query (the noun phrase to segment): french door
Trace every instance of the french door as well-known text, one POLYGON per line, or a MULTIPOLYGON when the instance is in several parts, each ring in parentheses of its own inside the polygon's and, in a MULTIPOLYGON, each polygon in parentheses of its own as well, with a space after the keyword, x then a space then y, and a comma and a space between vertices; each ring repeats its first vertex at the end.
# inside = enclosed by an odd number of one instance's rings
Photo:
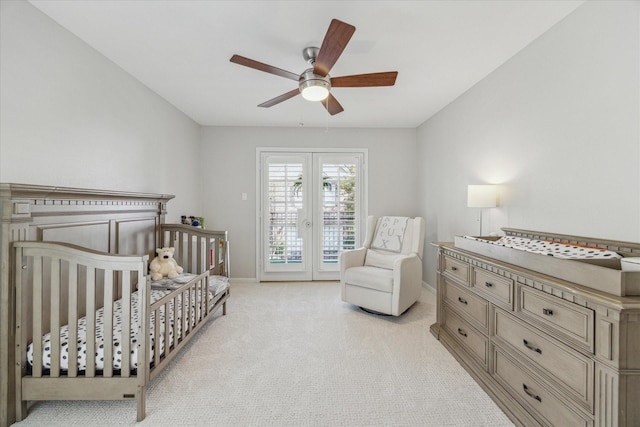
POLYGON ((364 207, 365 167, 366 151, 348 152, 319 152, 263 151, 258 149, 260 177, 259 179, 258 230, 259 234, 257 254, 258 264, 257 278, 261 281, 339 280, 339 256, 342 251, 355 248, 361 241, 361 228, 366 214, 364 207))

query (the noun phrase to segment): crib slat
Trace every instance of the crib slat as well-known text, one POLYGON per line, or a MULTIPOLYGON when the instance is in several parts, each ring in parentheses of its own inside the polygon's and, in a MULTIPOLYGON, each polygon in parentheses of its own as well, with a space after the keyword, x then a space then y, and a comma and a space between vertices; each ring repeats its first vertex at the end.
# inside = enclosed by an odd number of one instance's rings
MULTIPOLYGON (((153 354, 150 354, 151 361, 155 366, 156 362, 155 342, 158 340, 158 321, 157 321, 159 313, 159 308, 155 308, 150 310, 149 316, 153 316, 153 320, 150 324, 153 328, 154 332, 153 341, 149 337, 150 344, 143 346, 148 348, 150 352, 153 350, 153 354)), ((140 355, 138 355, 138 368, 140 365, 140 355)), ((151 332, 148 333, 151 335, 151 332)))
POLYGON ((230 257, 229 253, 230 249, 229 246, 230 242, 226 240, 222 242, 222 248, 223 252, 222 259, 222 264, 223 266, 220 273, 218 274, 225 276, 230 277, 230 257))
POLYGON ((209 308, 211 305, 211 299, 214 297, 210 294, 209 290, 208 281, 208 276, 202 279, 203 295, 204 306, 203 309, 203 316, 201 317, 207 317, 209 314, 209 308))
POLYGON ((67 345, 68 355, 68 377, 76 377, 78 372, 77 360, 78 356, 77 344, 78 338, 78 282, 77 278, 78 268, 77 263, 73 262, 69 262, 69 290, 68 313, 68 341, 67 345))
POLYGON ((218 274, 222 274, 220 271, 220 248, 221 244, 220 239, 216 237, 212 246, 211 247, 210 265, 209 268, 214 267, 214 273, 218 274))
POLYGON ((167 356, 170 351, 170 343, 171 335, 172 333, 175 341, 177 334, 177 323, 175 320, 176 316, 177 304, 177 298, 174 296, 169 302, 168 300, 164 306, 165 319, 164 322, 165 327, 164 334, 164 355, 167 356), (173 313, 171 313, 171 306, 173 306, 173 313))
POLYGON ((205 301, 203 309, 203 317, 208 317, 210 313, 210 309, 209 308, 211 305, 211 301, 212 295, 210 295, 209 288, 208 276, 204 278, 203 279, 203 300, 205 301))
POLYGON ((177 234, 178 241, 179 263, 179 264, 184 265, 184 253, 185 255, 184 246, 184 237, 183 233, 179 232, 177 234))
POLYGON ((189 289, 184 292, 183 299, 183 316, 185 328, 183 328, 182 333, 181 339, 184 340, 186 335, 192 330, 192 312, 194 307, 192 299, 193 293, 195 288, 195 284, 192 284, 189 289))
POLYGON ((199 319, 202 319, 207 316, 208 298, 208 293, 206 287, 206 280, 204 279, 199 280, 200 292, 200 302, 199 319))
MULTIPOLYGON (((187 328, 189 327, 189 306, 190 288, 183 292, 182 291, 181 308, 181 321, 182 325, 181 334, 180 338, 183 339, 187 332, 187 328)), ((174 345, 178 345, 178 340, 176 339, 174 345)), ((177 338, 175 335, 174 334, 174 338, 177 338)))
POLYGON ((201 237, 197 237, 197 258, 196 260, 197 264, 196 269, 197 267, 196 273, 199 274, 205 271, 205 266, 206 262, 205 260, 206 256, 203 253, 203 249, 204 247, 206 252, 205 244, 206 240, 205 238, 200 236, 201 237))
POLYGON ((197 291, 197 282, 192 284, 187 292, 188 297, 185 303, 186 322, 188 326, 188 329, 185 329, 183 336, 192 331, 195 320, 194 318, 195 314, 196 306, 196 300, 194 299, 196 296, 195 292, 197 291))
MULTIPOLYGON (((160 340, 161 329, 160 328, 160 320, 161 310, 165 310, 166 315, 166 306, 160 306, 155 310, 154 317, 154 344, 152 345, 154 352, 154 366, 159 366, 160 354, 159 346, 160 340)), ((166 332, 166 325, 165 327, 165 334, 166 332)))
POLYGON ((96 322, 95 292, 96 280, 96 269, 87 267, 86 276, 86 360, 86 368, 85 375, 88 377, 95 377, 95 356, 96 322))
POLYGON ((16 340, 15 359, 20 363, 16 365, 15 374, 16 384, 15 382, 16 412, 16 416, 17 420, 21 420, 26 416, 27 408, 27 402, 22 400, 22 395, 21 378, 25 373, 27 368, 26 351, 26 347, 25 330, 23 330, 23 318, 22 301, 24 289, 23 288, 23 269, 26 269, 26 261, 23 257, 23 249, 17 246, 15 254, 15 260, 16 300, 16 306, 15 310, 16 316, 16 340))
POLYGON ((161 317, 158 318, 158 327, 157 332, 155 336, 155 344, 154 348, 157 359, 156 358, 157 362, 156 366, 158 366, 162 353, 160 345, 161 345, 161 329, 164 325, 164 330, 163 332, 164 336, 163 338, 162 336, 164 348, 165 346, 164 352, 166 352, 166 348, 169 342, 169 332, 168 328, 169 310, 169 302, 158 309, 158 314, 162 313, 164 317, 164 324, 161 317))
POLYGON ((121 359, 121 376, 126 377, 130 377, 130 346, 131 324, 131 275, 129 271, 122 272, 122 293, 121 300, 122 306, 121 333, 119 350, 121 353, 118 357, 117 353, 115 357, 121 359))
POLYGON ((113 377, 113 331, 114 303, 113 299, 114 277, 114 270, 104 270, 104 293, 102 341, 103 357, 103 377, 113 377))
POLYGON ((203 291, 202 280, 198 279, 194 285, 194 290, 192 294, 193 302, 191 305, 192 309, 193 316, 193 320, 191 322, 193 326, 197 325, 201 321, 203 314, 204 316, 203 307, 204 307, 203 300, 206 296, 201 292, 203 291))
POLYGON ((33 345, 33 375, 36 377, 42 377, 42 371, 42 297, 43 285, 42 268, 43 260, 41 256, 33 258, 33 277, 32 281, 33 289, 33 325, 32 329, 33 345))
POLYGON ((163 353, 166 358, 172 350, 170 346, 175 345, 178 335, 178 330, 180 327, 179 321, 176 316, 177 316, 178 302, 178 297, 176 294, 171 301, 167 302, 167 311, 168 315, 165 318, 165 323, 170 326, 167 330, 167 334, 165 338, 164 347, 165 347, 163 353))
POLYGON ((195 317, 192 323, 197 326, 201 319, 204 314, 203 309, 203 299, 207 297, 202 293, 203 289, 201 280, 198 280, 195 284, 194 300, 193 307, 195 317))
POLYGON ((164 240, 163 242, 163 246, 174 246, 175 248, 176 236, 176 232, 174 231, 167 231, 168 235, 169 236, 165 235, 164 237, 168 237, 168 240, 164 240))
POLYGON ((60 266, 61 260, 56 258, 51 258, 50 261, 50 322, 50 352, 51 358, 50 377, 60 377, 60 266))
POLYGON ((187 259, 185 263, 184 263, 186 272, 187 271, 189 271, 193 272, 195 267, 194 263, 193 254, 193 240, 190 234, 185 234, 185 235, 182 240, 186 240, 187 249, 186 254, 187 252, 187 259))
POLYGON ((146 269, 138 268, 138 300, 137 305, 139 317, 138 328, 136 332, 136 343, 138 352, 137 371, 139 382, 143 395, 139 398, 138 403, 142 403, 142 408, 144 413, 144 386, 149 381, 150 375, 149 359, 150 343, 150 318, 151 312, 147 310, 150 308, 150 296, 149 292, 150 288, 150 282, 147 282, 145 277, 146 269))
POLYGON ((211 268, 214 263, 213 262, 213 258, 214 254, 213 253, 212 242, 216 242, 219 240, 216 238, 207 238, 205 241, 206 245, 205 246, 205 266, 207 271, 211 271, 211 268))

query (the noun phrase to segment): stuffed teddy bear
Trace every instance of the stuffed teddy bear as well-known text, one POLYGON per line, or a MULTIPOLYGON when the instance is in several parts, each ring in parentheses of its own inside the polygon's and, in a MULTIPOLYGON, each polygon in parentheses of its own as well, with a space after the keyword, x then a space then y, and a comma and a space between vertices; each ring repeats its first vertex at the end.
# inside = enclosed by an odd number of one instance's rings
POLYGON ((173 257, 175 251, 175 247, 164 247, 156 249, 157 256, 154 258, 150 264, 151 279, 155 281, 167 277, 171 279, 175 278, 183 272, 183 268, 179 266, 173 257))

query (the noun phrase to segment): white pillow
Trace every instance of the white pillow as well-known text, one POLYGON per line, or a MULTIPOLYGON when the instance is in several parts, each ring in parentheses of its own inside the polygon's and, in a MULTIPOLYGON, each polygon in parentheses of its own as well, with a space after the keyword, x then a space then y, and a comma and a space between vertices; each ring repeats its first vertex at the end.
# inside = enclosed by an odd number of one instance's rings
POLYGON ((364 265, 388 269, 393 270, 395 260, 403 256, 401 255, 389 253, 390 254, 375 251, 368 249, 366 254, 365 261, 364 265))

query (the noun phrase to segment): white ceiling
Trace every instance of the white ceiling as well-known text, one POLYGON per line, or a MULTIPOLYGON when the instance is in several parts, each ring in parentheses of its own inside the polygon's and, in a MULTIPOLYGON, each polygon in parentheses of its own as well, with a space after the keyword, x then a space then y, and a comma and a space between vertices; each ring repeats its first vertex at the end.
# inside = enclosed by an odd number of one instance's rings
POLYGON ((583 1, 502 0, 496 1, 309 1, 104 0, 84 1, 31 0, 32 4, 118 65, 201 125, 250 126, 387 127, 417 127, 494 70, 579 6, 583 1), (302 56, 303 47, 320 46, 332 17, 356 26, 356 32, 329 75, 336 76, 386 71, 399 71, 396 86, 380 88, 335 88, 331 91, 346 111, 331 117, 321 105, 305 101, 299 96, 270 108, 258 108, 258 104, 296 88, 297 82, 228 62, 231 56, 237 54, 299 74, 308 67, 302 56))

